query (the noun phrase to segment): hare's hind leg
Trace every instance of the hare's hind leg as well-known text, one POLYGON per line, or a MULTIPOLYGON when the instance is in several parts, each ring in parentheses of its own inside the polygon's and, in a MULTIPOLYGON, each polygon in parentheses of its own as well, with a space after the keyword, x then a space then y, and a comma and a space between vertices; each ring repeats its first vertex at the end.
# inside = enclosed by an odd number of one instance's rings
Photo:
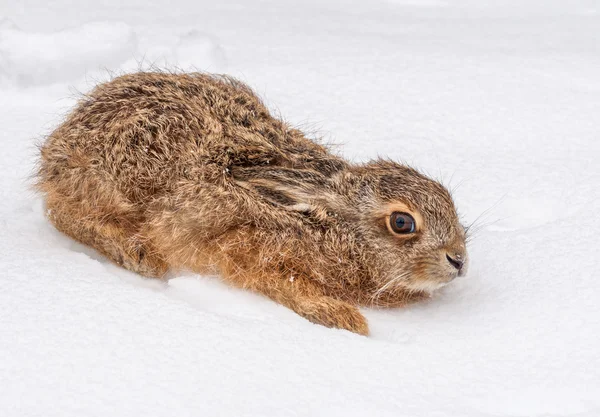
POLYGON ((48 218, 58 230, 75 239, 97 250, 116 264, 132 271, 148 277, 163 277, 168 269, 168 265, 153 249, 151 244, 143 240, 135 226, 123 219, 115 219, 108 215, 103 215, 94 209, 85 210, 86 205, 79 202, 74 202, 48 192, 46 204, 48 218))

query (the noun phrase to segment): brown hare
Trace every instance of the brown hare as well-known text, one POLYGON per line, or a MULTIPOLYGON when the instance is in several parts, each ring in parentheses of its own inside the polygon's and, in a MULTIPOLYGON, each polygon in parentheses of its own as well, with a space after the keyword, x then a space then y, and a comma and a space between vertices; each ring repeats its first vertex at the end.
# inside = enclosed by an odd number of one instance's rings
POLYGON ((423 297, 462 274, 467 257, 465 235, 449 193, 442 185, 403 165, 381 159, 357 166, 329 152, 327 148, 306 138, 302 132, 273 117, 251 89, 232 78, 199 73, 173 74, 152 72, 125 75, 98 86, 84 98, 42 146, 36 187, 45 195, 48 217, 58 230, 94 248, 119 265, 148 277, 162 277, 170 269, 186 268, 201 273, 218 273, 226 282, 264 294, 315 323, 368 335, 368 324, 356 306, 399 306, 423 297))

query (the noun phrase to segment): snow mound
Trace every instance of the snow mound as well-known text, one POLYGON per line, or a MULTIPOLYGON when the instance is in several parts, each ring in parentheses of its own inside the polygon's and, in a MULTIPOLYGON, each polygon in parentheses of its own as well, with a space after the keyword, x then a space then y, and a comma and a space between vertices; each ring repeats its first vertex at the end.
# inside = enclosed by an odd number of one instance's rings
POLYGON ((82 77, 90 70, 95 71, 103 68, 110 69, 118 68, 122 63, 134 55, 137 47, 137 39, 136 34, 129 25, 119 22, 97 22, 87 23, 80 26, 51 33, 33 32, 24 31, 5 22, 0 28, 0 81, 6 84, 24 87, 45 85, 76 80, 82 77))
POLYGON ((94 82, 105 78, 106 73, 119 73, 156 68, 192 71, 198 70, 214 72, 221 72, 225 70, 227 60, 217 38, 194 29, 188 29, 176 34, 153 31, 139 33, 127 24, 115 21, 99 21, 84 24, 76 27, 48 33, 42 32, 30 32, 22 30, 7 18, 0 21, 0 86, 17 88, 22 87, 42 86, 60 83, 68 83, 83 89, 88 88, 80 81, 88 74, 94 82))
POLYGON ((168 69, 175 69, 189 71, 224 72, 227 62, 224 50, 216 37, 193 29, 178 34, 160 33, 152 33, 140 36, 139 51, 136 57, 123 64, 120 68, 127 72, 139 70, 148 70, 153 68, 168 69))
POLYGON ((225 54, 215 38, 195 30, 186 33, 180 37, 174 51, 174 58, 177 63, 182 69, 199 68, 206 68, 212 71, 217 68, 221 68, 225 66, 226 62, 225 54))

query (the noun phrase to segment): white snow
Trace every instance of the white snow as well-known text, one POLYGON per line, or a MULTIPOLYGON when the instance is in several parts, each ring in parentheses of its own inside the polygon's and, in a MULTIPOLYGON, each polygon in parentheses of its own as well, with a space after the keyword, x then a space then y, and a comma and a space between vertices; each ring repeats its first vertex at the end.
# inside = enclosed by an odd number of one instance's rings
POLYGON ((0 29, 0 52, 2 59, 2 75, 20 86, 47 84, 64 81, 69 82, 85 75, 88 70, 94 70, 101 66, 108 68, 119 65, 135 52, 137 42, 135 34, 129 26, 123 23, 93 22, 51 33, 20 31, 16 26, 0 29))
POLYGON ((600 415, 600 3, 595 0, 557 1, 397 0, 365 2, 309 1, 96 0, 2 1, 0 15, 0 416, 327 416, 594 417, 600 415), (74 100, 73 90, 86 91, 111 73, 154 65, 227 72, 251 84, 275 111, 308 132, 315 132, 338 144, 346 157, 359 161, 382 155, 408 162, 450 185, 466 224, 478 218, 469 274, 446 287, 428 302, 397 310, 364 310, 373 334, 367 338, 314 325, 261 296, 226 287, 215 278, 181 273, 167 283, 143 279, 108 263, 103 257, 56 232, 45 219, 42 201, 28 188, 37 153, 35 145, 58 124, 74 100))

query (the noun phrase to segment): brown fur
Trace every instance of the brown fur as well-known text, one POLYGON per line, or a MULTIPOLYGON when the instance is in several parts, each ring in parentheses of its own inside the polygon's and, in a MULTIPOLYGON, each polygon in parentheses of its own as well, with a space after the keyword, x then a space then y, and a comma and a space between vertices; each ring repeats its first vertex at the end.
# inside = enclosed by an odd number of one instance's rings
POLYGON ((456 277, 457 273, 444 256, 466 256, 464 229, 460 226, 451 197, 444 187, 410 168, 393 162, 380 160, 354 166, 271 115, 256 95, 245 85, 228 77, 199 74, 138 73, 122 76, 99 86, 83 98, 66 120, 47 139, 42 147, 37 187, 45 195, 48 217, 60 231, 95 248, 118 264, 146 276, 161 277, 170 269, 186 268, 200 273, 217 272, 229 283, 264 294, 315 323, 367 334, 368 324, 356 306, 360 305, 399 306, 427 295, 432 290, 456 277), (411 211, 418 220, 418 231, 412 235, 393 235, 386 223, 395 206, 411 211))

